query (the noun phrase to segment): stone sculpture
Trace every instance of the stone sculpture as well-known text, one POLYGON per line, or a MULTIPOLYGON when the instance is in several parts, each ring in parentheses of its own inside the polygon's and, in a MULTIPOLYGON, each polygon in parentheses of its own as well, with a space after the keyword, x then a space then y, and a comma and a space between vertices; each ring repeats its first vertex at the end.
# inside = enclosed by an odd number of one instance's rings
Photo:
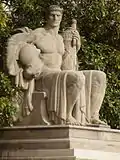
POLYGON ((47 95, 47 104, 45 109, 47 114, 48 124, 64 124, 85 125, 86 123, 105 124, 99 118, 99 111, 104 97, 106 85, 106 75, 102 71, 92 70, 78 71, 77 64, 76 55, 80 48, 81 44, 80 40, 80 36, 76 28, 76 22, 77 21, 73 20, 72 26, 63 32, 63 38, 58 33, 60 24, 62 19, 63 9, 55 5, 49 7, 46 18, 47 20, 45 27, 32 30, 26 27, 22 29, 23 33, 19 33, 14 35, 8 40, 8 44, 7 65, 9 70, 9 74, 15 76, 15 80, 16 85, 21 87, 24 91, 24 102, 23 108, 26 115, 30 114, 34 108, 32 105, 32 94, 34 90, 39 91, 44 91, 47 95))

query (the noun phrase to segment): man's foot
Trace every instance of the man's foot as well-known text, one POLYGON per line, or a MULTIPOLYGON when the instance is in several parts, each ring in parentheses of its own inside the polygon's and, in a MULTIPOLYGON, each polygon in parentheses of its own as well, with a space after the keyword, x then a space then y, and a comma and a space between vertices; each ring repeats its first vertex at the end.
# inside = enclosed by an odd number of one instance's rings
POLYGON ((89 121, 93 124, 104 125, 108 125, 103 121, 102 121, 99 119, 91 118, 91 121, 89 121))
POLYGON ((31 105, 29 105, 29 107, 30 113, 33 109, 33 106, 31 105))
POLYGON ((30 115, 30 111, 29 108, 25 108, 25 116, 26 116, 30 115))
POLYGON ((71 125, 81 125, 81 123, 80 122, 76 122, 78 121, 74 118, 75 117, 69 116, 66 121, 66 124, 71 125))

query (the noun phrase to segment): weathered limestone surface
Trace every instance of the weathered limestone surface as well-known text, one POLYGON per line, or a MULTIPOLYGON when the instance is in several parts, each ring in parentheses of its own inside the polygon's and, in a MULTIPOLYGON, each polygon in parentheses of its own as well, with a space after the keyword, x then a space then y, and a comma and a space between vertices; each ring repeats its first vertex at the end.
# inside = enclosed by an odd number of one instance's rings
POLYGON ((15 85, 21 87, 23 92, 21 100, 17 105, 19 105, 19 112, 15 117, 19 122, 16 127, 0 129, 0 159, 8 159, 6 160, 20 159, 29 160, 27 159, 52 160, 88 160, 120 160, 120 132, 118 131, 109 129, 106 124, 99 119, 99 111, 101 107, 105 93, 106 85, 106 76, 104 72, 95 70, 88 70, 78 71, 77 54, 81 45, 80 36, 76 28, 76 20, 73 20, 71 26, 63 32, 62 37, 59 33, 59 29, 63 14, 63 9, 55 5, 49 7, 45 26, 34 30, 28 29, 26 26, 22 31, 24 32, 13 35, 8 41, 7 54, 7 63, 9 74, 13 76, 15 81, 15 85), (98 128, 101 124, 103 128, 98 128))
MULTIPOLYGON (((24 32, 18 33, 10 37, 8 41, 7 54, 7 65, 9 74, 13 76, 15 80, 15 85, 21 87, 23 92, 21 103, 16 102, 19 107, 19 114, 14 118, 17 120, 22 120, 24 126, 26 120, 23 117, 31 115, 31 122, 31 126, 35 122, 31 114, 35 111, 35 105, 33 105, 33 98, 32 98, 34 91, 40 92, 44 92, 47 97, 45 101, 46 105, 41 108, 39 115, 37 113, 36 117, 40 115, 39 126, 43 123, 47 125, 51 124, 52 125, 66 124, 67 125, 86 125, 87 123, 107 125, 99 119, 99 111, 101 107, 105 93, 106 85, 106 76, 104 72, 95 70, 88 70, 78 71, 77 54, 80 48, 81 44, 80 36, 76 26, 76 20, 73 20, 71 26, 63 31, 62 35, 59 34, 59 29, 63 14, 63 9, 56 5, 53 5, 48 8, 46 20, 46 24, 44 27, 33 30, 27 28, 27 27, 20 29, 24 32)), ((42 97, 40 95, 39 99, 42 97)))
POLYGON ((112 160, 113 156, 115 160, 119 160, 120 158, 120 131, 118 130, 114 130, 106 128, 98 128, 90 127, 74 126, 64 125, 60 126, 58 125, 54 125, 52 126, 26 126, 7 128, 0 129, 0 148, 1 158, 14 159, 42 159, 40 160, 49 159, 58 160, 63 159, 67 160, 67 159, 71 160, 76 158, 85 159, 107 160, 109 156, 109 160, 112 160))

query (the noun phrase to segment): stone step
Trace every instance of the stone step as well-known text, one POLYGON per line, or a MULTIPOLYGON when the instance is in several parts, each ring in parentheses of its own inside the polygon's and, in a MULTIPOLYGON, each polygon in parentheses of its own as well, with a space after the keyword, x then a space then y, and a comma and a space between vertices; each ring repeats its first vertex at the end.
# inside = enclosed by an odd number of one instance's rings
POLYGON ((0 160, 3 159, 9 160, 20 159, 28 160, 27 159, 56 160, 64 159, 67 160, 72 160, 76 158, 78 158, 84 160, 88 159, 89 160, 120 160, 120 131, 118 130, 114 130, 107 128, 99 128, 79 126, 60 126, 56 125, 54 126, 24 126, 14 127, 8 128, 8 127, 0 129, 0 160))

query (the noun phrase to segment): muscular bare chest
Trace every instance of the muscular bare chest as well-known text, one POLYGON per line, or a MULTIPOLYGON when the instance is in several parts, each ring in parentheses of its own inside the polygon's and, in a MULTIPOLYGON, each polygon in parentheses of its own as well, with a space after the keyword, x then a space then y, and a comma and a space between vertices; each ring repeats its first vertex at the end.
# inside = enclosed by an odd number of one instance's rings
POLYGON ((51 53, 51 54, 54 53, 58 53, 62 55, 63 53, 64 55, 64 46, 63 42, 59 37, 55 37, 48 33, 41 35, 38 37, 37 38, 36 43, 37 47, 42 51, 40 52, 45 54, 46 52, 46 54, 51 53))

